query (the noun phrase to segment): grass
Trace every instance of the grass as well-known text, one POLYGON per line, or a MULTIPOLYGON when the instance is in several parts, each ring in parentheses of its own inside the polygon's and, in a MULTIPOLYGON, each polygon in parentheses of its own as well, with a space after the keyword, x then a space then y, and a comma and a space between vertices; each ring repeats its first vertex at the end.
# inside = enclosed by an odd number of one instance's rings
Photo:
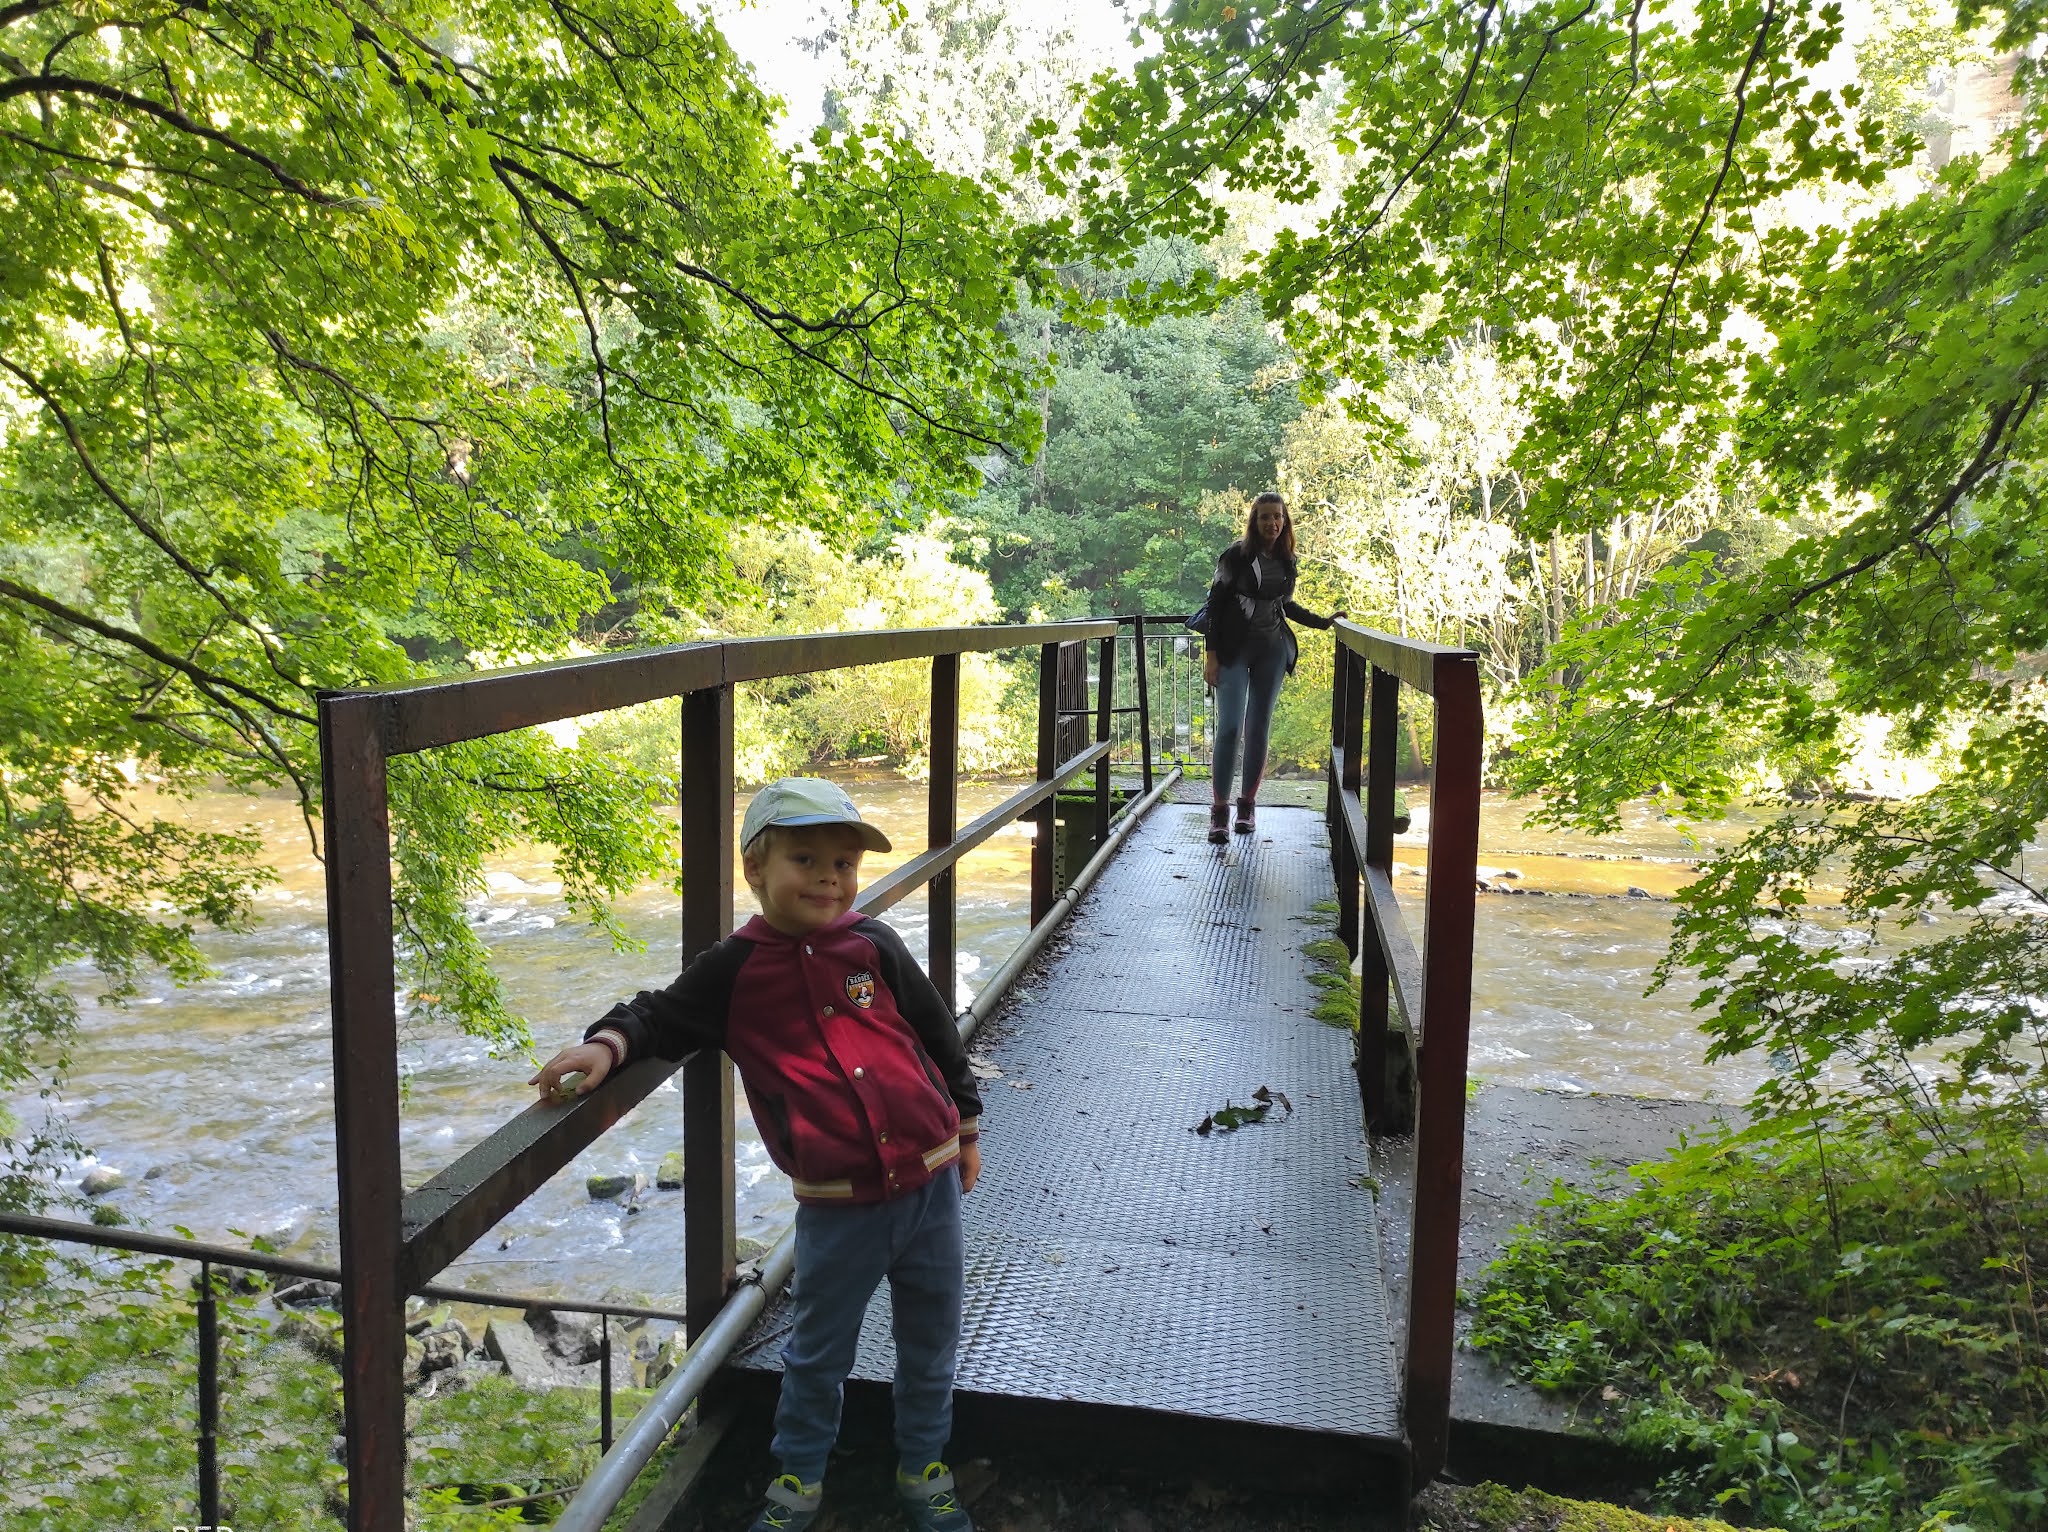
MULTIPOLYGON (((0 1488, 0 1524, 143 1527, 195 1522, 198 1345, 190 1267, 166 1261, 106 1261, 76 1268, 56 1286, 15 1281, 0 1296, 0 1438, 8 1443, 8 1467, 0 1488)), ((344 1508, 337 1314, 326 1310, 301 1311, 278 1320, 259 1311, 256 1293, 222 1294, 219 1452, 225 1522, 238 1527, 339 1527, 344 1508)), ((578 1485, 597 1459, 598 1400, 590 1389, 529 1390, 487 1374, 450 1393, 443 1385, 408 1408, 414 1514, 419 1532, 448 1532, 552 1522, 561 1499, 483 1510, 489 1502, 522 1499, 578 1485)), ((621 1429, 649 1395, 643 1390, 615 1389, 615 1420, 621 1429)))
POLYGON ((1838 1529, 2031 1528, 2048 1525, 2048 1310, 2033 1280, 2034 1254, 2048 1249, 2048 1155, 2037 1142, 1977 1142, 1962 1159, 1932 1163, 1909 1142, 1849 1138, 1837 1127, 1824 1148, 1767 1127, 1684 1147, 1654 1167, 1639 1167, 1635 1191, 1611 1201, 1559 1189, 1536 1227, 1517 1236, 1481 1283, 1472 1341, 1539 1386, 1572 1394, 1606 1428, 1641 1448, 1681 1454, 1699 1466, 1673 1472, 1661 1489, 1673 1509, 1726 1509, 1804 1532, 1838 1529))

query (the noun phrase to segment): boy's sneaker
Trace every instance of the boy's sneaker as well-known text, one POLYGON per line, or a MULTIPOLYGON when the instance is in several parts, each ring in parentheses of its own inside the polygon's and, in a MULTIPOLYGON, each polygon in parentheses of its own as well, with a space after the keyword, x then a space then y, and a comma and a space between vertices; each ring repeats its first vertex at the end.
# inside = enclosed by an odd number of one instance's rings
POLYGON ((921 1475, 914 1478, 897 1470, 896 1487, 905 1504, 909 1525, 918 1532, 973 1532, 972 1520, 957 1497, 954 1475, 942 1462, 932 1462, 921 1475))
POLYGON ((776 1478, 767 1489, 763 1508, 750 1527, 748 1532, 801 1532, 812 1525, 819 1515, 822 1501, 822 1483, 806 1487, 795 1475, 784 1474, 776 1478))

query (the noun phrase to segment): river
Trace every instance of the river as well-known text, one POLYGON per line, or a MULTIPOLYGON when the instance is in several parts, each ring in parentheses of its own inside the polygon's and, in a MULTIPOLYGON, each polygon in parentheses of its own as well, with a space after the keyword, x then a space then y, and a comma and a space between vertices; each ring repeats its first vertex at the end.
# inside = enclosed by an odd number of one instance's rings
MULTIPOLYGON (((188 823, 261 829, 282 875, 262 896, 254 929, 200 938, 215 974, 185 988, 152 974, 125 1009, 95 1004, 89 970, 66 976, 83 999, 83 1027, 61 1108, 97 1164, 121 1169, 128 1183, 105 1199, 148 1227, 234 1241, 260 1234, 309 1259, 334 1259, 334 1156, 323 875, 290 802, 215 793, 176 809, 188 823)), ((1668 893, 1682 883, 1703 846, 1651 810, 1634 810, 1620 836, 1597 840, 1522 829, 1525 805, 1490 797, 1483 811, 1481 869, 1521 874, 1493 882, 1548 895, 1492 893, 1479 899, 1471 1070, 1487 1081, 1588 1091, 1741 1101, 1756 1082, 1753 1069, 1705 1063, 1686 983, 1643 998, 1669 931, 1668 893)), ((654 1169, 681 1141, 679 1098, 671 1081, 456 1263, 444 1280, 518 1291, 671 1301, 678 1294, 682 1195, 649 1190, 632 1209, 586 1196, 586 1174, 654 1169)), ((494 860, 488 894, 472 909, 517 1009, 531 1018, 543 1057, 622 996, 673 977, 679 933, 674 896, 650 886, 623 901, 624 923, 648 950, 624 956, 567 911, 544 857, 494 860)), ((432 1173, 527 1105, 529 1066, 443 1027, 413 1024, 402 1041, 404 1166, 411 1183, 432 1173)), ((1014 825, 964 861, 960 879, 960 993, 963 1001, 1025 933, 1029 839, 1014 825)), ((739 1234, 767 1243, 787 1225, 794 1206, 740 1102, 739 1234)), ((855 785, 863 810, 897 840, 899 855, 869 860, 869 879, 923 846, 923 787, 888 780, 855 785)), ((921 957, 927 913, 921 897, 898 906, 890 917, 921 957)), ((1000 801, 1007 785, 963 784, 962 820, 1000 801)), ((1419 872, 1427 803, 1416 793, 1417 823, 1396 854, 1419 872)), ((1396 879, 1419 934, 1421 877, 1396 879)), ((1706 830, 1708 848, 1753 823, 1738 816, 1706 830)), ((9 1103, 27 1124, 38 1121, 43 1105, 32 1096, 9 1103)))

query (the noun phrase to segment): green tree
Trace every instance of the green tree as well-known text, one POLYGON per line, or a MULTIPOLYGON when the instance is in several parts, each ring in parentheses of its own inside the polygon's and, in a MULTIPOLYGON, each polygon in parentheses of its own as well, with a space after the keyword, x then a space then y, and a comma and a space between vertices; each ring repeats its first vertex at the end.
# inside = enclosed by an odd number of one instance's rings
MULTIPOLYGON (((317 838, 316 692, 517 656, 555 655, 606 622, 685 601, 723 578, 726 526, 739 519, 847 534, 977 479, 976 458, 1035 441, 1034 364, 1000 329, 1018 271, 1000 205, 882 128, 820 137, 793 156, 773 147, 769 104, 709 23, 652 0, 349 7, 323 0, 110 6, 95 0, 23 0, 0 9, 0 400, 0 915, 0 1078, 59 1061, 73 1013, 51 970, 88 958, 117 993, 138 962, 195 970, 194 923, 238 919, 263 872, 253 843, 130 814, 127 785, 140 772, 178 792, 209 780, 295 791, 317 838)), ((570 901, 604 923, 609 896, 671 860, 651 779, 522 735, 395 763, 398 933, 425 1002, 504 1043, 520 1039, 461 911, 487 853, 515 837, 554 843, 570 901)))
POLYGON ((1740 785, 1731 739, 1832 770, 1874 720, 1906 752, 1952 745, 1936 788, 1904 801, 1793 811, 1712 861, 1681 899, 1668 965, 1702 973, 1710 1057, 1766 1049, 1777 1067, 1741 1143, 1684 1157, 1614 1215, 1578 1213, 1488 1301, 1542 1315, 1517 1346, 1524 1365, 1602 1358, 1646 1426, 1677 1418, 1714 1463, 1697 1486, 1743 1498, 1789 1526, 2033 1525, 2048 1476, 2042 1373, 2040 1134, 2048 1116, 2048 898, 2026 857, 2048 815, 2048 504, 2048 163, 2040 6, 1966 4, 1945 39, 1907 12, 1863 56, 1875 96, 1828 61, 1844 41, 1838 6, 1763 0, 1666 10, 1640 4, 1227 6, 1194 0, 1156 12, 1157 49, 1131 80, 1100 85, 1082 152, 1045 165, 1088 183, 1079 246, 1107 258, 1161 232, 1215 233, 1221 188, 1319 193, 1285 127, 1331 78, 1356 167, 1328 213, 1280 239, 1247 278, 1318 375, 1352 386, 1365 419, 1387 370, 1478 324, 1533 378, 1532 418, 1516 465, 1529 492, 1528 531, 1599 535, 1621 513, 1674 508, 1710 478, 1779 529, 1703 543, 1565 629, 1516 770, 1553 820, 1602 829, 1643 793, 1710 814, 1740 785), (1980 24, 2013 83, 1992 153, 1933 166, 1915 140, 1930 62, 1962 57, 1980 24), (1797 1385, 1739 1370, 1758 1342, 1703 1329, 1726 1290, 1707 1285, 1666 1309, 1663 1294, 1716 1259, 1757 1285, 1736 1317, 1821 1358, 1828 1414, 1816 1424, 1797 1385), (1658 1320, 1633 1334, 1608 1322, 1647 1304, 1658 1320), (1840 910, 1811 908, 1821 884, 1840 889, 1840 910))
MULTIPOLYGON (((1129 279, 1107 277, 1084 267, 1067 273, 1070 320, 1049 309, 1023 311, 1011 323, 1019 334, 1038 334, 1055 362, 1044 403, 1045 443, 1029 466, 1001 463, 991 485, 958 513, 958 527, 986 544, 987 565, 1006 609, 1020 615, 1035 609, 1054 615, 1188 611, 1200 600, 1221 547, 1241 532, 1247 496, 1271 485, 1285 429, 1301 409, 1290 357, 1248 300, 1229 304, 1213 315, 1156 316, 1141 325, 1097 317, 1097 305, 1128 290, 1129 279)), ((1181 280, 1202 261, 1192 247, 1173 241, 1145 253, 1140 280, 1181 280)))

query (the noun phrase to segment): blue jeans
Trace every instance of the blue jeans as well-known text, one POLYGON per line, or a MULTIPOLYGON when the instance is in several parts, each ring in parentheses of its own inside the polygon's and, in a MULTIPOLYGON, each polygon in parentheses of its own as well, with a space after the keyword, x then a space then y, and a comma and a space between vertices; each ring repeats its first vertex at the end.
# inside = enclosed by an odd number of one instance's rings
POLYGON ((867 1304, 884 1276, 890 1281, 897 1362, 894 1384, 895 1430, 901 1467, 914 1476, 943 1457, 952 1426, 953 1384, 963 1312, 964 1246, 958 1166, 948 1166, 919 1191, 884 1203, 842 1206, 799 1205, 796 1218, 796 1259, 792 1295, 793 1325, 782 1354, 784 1367, 772 1451, 782 1470, 808 1485, 821 1481, 840 1425, 844 1381, 852 1368, 867 1304))
POLYGON ((1287 668, 1288 646, 1286 634, 1277 628, 1271 635, 1248 637, 1235 662, 1219 669, 1215 737, 1212 775, 1214 803, 1228 802, 1241 739, 1243 756, 1243 798, 1254 799, 1263 776, 1273 713, 1287 668))

